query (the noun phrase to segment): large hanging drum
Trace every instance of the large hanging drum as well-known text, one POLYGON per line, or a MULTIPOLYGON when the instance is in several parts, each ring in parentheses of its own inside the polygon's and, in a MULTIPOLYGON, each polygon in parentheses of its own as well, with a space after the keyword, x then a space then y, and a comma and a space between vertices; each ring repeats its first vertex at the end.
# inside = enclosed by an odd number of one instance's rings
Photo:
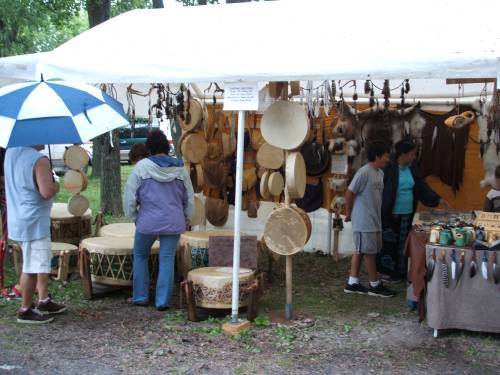
POLYGON ((305 221, 303 216, 297 211, 289 207, 282 207, 274 210, 269 214, 264 230, 263 238, 268 248, 275 253, 282 255, 292 255, 302 250, 308 239, 310 232, 305 221))
POLYGON ((135 223, 115 223, 113 224, 106 225, 101 228, 99 232, 99 236, 104 237, 135 237, 135 223))
MULTIPOLYGON (((89 253, 90 263, 91 282, 114 286, 132 286, 132 265, 133 243, 134 239, 130 237, 93 237, 83 240, 80 246, 81 251, 86 249, 89 253)), ((151 250, 149 269, 153 279, 157 273, 158 267, 159 241, 155 241, 151 250)))
POLYGON ((264 112, 261 123, 261 131, 263 136, 267 143, 276 147, 286 150, 293 150, 299 148, 305 142, 308 135, 309 127, 309 123, 307 113, 304 107, 300 104, 287 101, 276 101, 264 112))
POLYGON ((51 219, 51 241, 66 243, 78 245, 82 239, 91 235, 91 210, 87 209, 82 216, 73 216, 68 210, 68 205, 65 203, 54 203, 52 207, 50 215, 51 219))
MULTIPOLYGON (((193 282, 193 286, 196 304, 197 306, 205 308, 223 309, 227 309, 231 308, 232 296, 232 267, 205 267, 192 270, 188 273, 188 280, 193 282)), ((248 305, 248 298, 253 289, 257 286, 254 271, 244 268, 240 268, 239 279, 239 306, 243 307, 248 305)))

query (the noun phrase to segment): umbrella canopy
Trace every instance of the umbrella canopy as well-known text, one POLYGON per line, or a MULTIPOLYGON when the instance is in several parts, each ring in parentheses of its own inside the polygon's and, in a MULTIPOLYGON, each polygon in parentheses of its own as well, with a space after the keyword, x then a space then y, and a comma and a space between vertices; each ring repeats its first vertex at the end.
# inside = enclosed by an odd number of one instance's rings
POLYGON ((99 135, 129 123, 121 103, 120 103, 98 88, 78 82, 71 82, 53 79, 45 81, 20 83, 0 88, 0 147, 26 146, 44 144, 82 143, 99 135))

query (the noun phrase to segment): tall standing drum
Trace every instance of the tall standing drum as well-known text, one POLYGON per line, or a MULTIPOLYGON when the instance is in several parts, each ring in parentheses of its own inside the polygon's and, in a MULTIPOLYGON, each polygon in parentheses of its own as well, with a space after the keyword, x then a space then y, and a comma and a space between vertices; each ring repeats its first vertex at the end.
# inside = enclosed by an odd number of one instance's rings
POLYGON ((82 239, 91 235, 91 221, 92 217, 90 209, 87 209, 85 213, 81 216, 73 216, 68 210, 67 203, 54 203, 52 207, 50 215, 51 219, 51 240, 55 242, 69 243, 70 244, 78 245, 82 239))

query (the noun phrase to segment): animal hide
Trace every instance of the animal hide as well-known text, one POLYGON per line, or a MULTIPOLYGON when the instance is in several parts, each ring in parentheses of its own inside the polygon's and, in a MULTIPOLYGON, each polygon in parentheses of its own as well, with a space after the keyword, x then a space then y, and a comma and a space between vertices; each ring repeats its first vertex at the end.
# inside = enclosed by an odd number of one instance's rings
POLYGON ((494 174, 496 166, 500 164, 500 155, 497 151, 497 146, 492 142, 488 142, 485 146, 483 157, 483 165, 485 173, 484 179, 480 181, 480 186, 483 188, 489 186, 494 187, 495 178, 494 174))

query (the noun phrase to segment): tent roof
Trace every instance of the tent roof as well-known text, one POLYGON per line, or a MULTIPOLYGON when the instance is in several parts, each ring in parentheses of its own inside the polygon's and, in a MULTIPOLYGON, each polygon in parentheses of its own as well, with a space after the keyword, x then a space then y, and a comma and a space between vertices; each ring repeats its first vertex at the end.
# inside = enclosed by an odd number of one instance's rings
POLYGON ((368 1, 283 1, 258 2, 210 6, 180 7, 132 11, 113 18, 79 35, 51 52, 41 54, 17 56, 0 59, 0 77, 39 79, 40 72, 47 78, 55 77, 90 82, 141 83, 154 82, 260 81, 302 79, 371 79, 497 77, 500 67, 500 24, 497 18, 500 13, 500 2, 496 0, 479 0, 472 3, 467 0, 424 0, 403 6, 400 0, 368 1))

